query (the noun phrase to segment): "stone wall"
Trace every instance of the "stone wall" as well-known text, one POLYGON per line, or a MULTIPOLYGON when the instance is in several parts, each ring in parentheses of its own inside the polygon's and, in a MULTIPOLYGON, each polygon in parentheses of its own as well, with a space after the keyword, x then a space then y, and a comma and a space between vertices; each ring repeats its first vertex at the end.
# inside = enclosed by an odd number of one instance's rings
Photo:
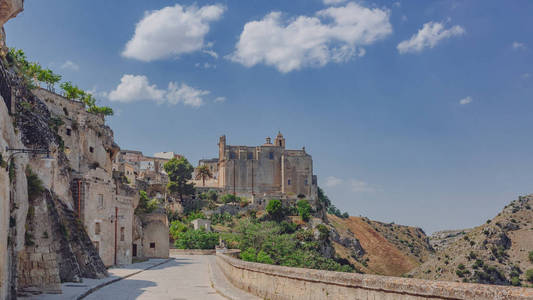
POLYGON ((155 213, 145 214, 141 216, 142 224, 142 252, 144 257, 155 258, 168 258, 169 254, 169 228, 167 216, 165 213, 159 213, 155 213))
POLYGON ((533 299, 533 289, 525 288, 498 286, 414 279, 373 275, 368 275, 286 267, 247 262, 235 258, 227 254, 217 253, 216 260, 218 265, 229 281, 239 288, 266 299, 371 299, 375 300, 388 299, 408 299, 413 300, 436 299, 533 299))

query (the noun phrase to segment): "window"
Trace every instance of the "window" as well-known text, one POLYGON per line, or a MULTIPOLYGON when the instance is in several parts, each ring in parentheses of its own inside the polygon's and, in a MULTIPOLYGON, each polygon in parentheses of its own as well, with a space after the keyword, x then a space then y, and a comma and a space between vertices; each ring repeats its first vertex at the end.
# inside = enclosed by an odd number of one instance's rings
POLYGON ((97 197, 97 206, 99 209, 104 208, 104 199, 103 194, 98 194, 97 197))
POLYGON ((93 147, 89 147, 89 151, 92 153, 94 153, 94 148, 93 147))
POLYGON ((270 160, 274 159, 274 152, 269 152, 269 159, 272 159, 270 160))
POLYGON ((253 159, 253 153, 252 152, 248 152, 247 157, 249 160, 253 159))
POLYGON ((308 179, 305 179, 304 183, 307 187, 308 183, 308 179))
POLYGON ((291 181, 292 180, 288 179, 288 185, 291 185, 291 181))
POLYGON ((71 136, 71 129, 69 128, 67 128, 66 131, 67 136, 71 136))
POLYGON ((98 221, 96 224, 95 222, 95 234, 98 235, 99 235, 101 231, 100 224, 98 221))
POLYGON ((150 244, 150 248, 155 248, 155 242, 151 242, 150 244))
POLYGON ((124 241, 125 239, 125 229, 126 228, 122 227, 120 229, 120 241, 124 241))
POLYGON ((230 152, 230 159, 235 159, 235 153, 234 152, 230 152))

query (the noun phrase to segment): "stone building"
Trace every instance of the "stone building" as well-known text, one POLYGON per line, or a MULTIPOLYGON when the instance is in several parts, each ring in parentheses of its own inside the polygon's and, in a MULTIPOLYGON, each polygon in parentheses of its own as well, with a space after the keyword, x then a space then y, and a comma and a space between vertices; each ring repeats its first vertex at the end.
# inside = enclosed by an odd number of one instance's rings
POLYGON ((137 258, 169 258, 169 226, 167 216, 163 211, 157 211, 157 210, 152 213, 135 216, 135 221, 133 247, 133 256, 137 258))
POLYGON ((118 178, 113 178, 113 161, 120 149, 114 142, 112 130, 105 123, 104 117, 87 112, 83 103, 67 99, 59 95, 43 89, 35 89, 34 94, 44 101, 48 109, 56 118, 60 118, 64 124, 58 128, 58 134, 63 142, 64 152, 68 160, 72 174, 70 184, 70 190, 61 190, 55 189, 56 193, 62 194, 66 199, 70 193, 73 205, 73 210, 78 214, 102 260, 106 266, 131 263, 132 257, 132 226, 134 209, 138 202, 138 192, 118 178))
POLYGON ((294 201, 300 197, 310 200, 311 204, 315 204, 317 197, 317 179, 313 172, 313 164, 312 157, 304 150, 292 150, 286 149, 286 141, 282 134, 278 133, 273 143, 269 137, 263 145, 255 146, 235 146, 226 144, 226 135, 219 138, 219 157, 215 167, 215 160, 204 160, 199 163, 212 167, 217 177, 216 181, 209 181, 211 188, 217 188, 223 193, 230 193, 253 199, 254 203, 262 205, 269 199, 275 197, 289 201, 294 201))

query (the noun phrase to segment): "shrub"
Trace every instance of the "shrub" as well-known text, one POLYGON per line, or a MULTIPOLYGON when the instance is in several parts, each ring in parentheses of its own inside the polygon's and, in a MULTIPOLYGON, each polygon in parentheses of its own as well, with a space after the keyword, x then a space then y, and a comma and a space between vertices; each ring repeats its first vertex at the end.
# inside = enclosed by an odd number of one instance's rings
POLYGON ((320 234, 320 240, 321 240, 325 241, 329 236, 329 229, 323 224, 318 224, 316 227, 320 234))
POLYGON ((273 264, 273 261, 271 257, 267 253, 262 250, 258 252, 257 255, 256 261, 260 263, 269 264, 273 264))
POLYGON ((177 238, 175 242, 176 248, 183 249, 214 249, 218 243, 219 234, 215 232, 207 232, 204 230, 189 230, 177 234, 177 238))
POLYGON ((521 281, 520 281, 519 277, 512 277, 511 280, 511 285, 515 286, 519 286, 521 285, 521 281))
POLYGON ((200 211, 192 211, 194 212, 190 212, 185 218, 184 221, 188 223, 189 223, 194 220, 199 219, 206 219, 206 216, 200 211))
POLYGON ((225 194, 220 198, 221 202, 227 204, 231 203, 235 203, 239 202, 239 197, 236 196, 232 194, 225 194))
POLYGON ((530 251, 528 255, 529 261, 533 263, 533 251, 530 251))
POLYGON ((141 190, 140 192, 139 190, 139 203, 135 210, 135 214, 139 214, 150 213, 154 210, 159 206, 159 202, 155 199, 150 199, 145 191, 141 190))
POLYGON ((179 233, 186 232, 188 229, 187 225, 177 220, 171 222, 171 226, 169 228, 169 232, 171 236, 173 239, 177 239, 179 235, 179 233))
POLYGON ((37 198, 44 190, 43 184, 42 182, 37 175, 33 172, 31 168, 28 167, 26 170, 27 185, 28 195, 28 199, 31 201, 37 198))
POLYGON ((473 268, 476 269, 483 267, 484 263, 482 260, 478 259, 477 259, 473 265, 473 268))
POLYGON ((530 269, 526 271, 525 276, 526 280, 532 283, 533 283, 533 269, 530 269))
POLYGON ((311 207, 306 199, 302 199, 297 201, 297 207, 298 213, 302 220, 306 222, 309 221, 311 209, 311 207))
POLYGON ((282 218, 283 216, 283 210, 281 201, 278 199, 271 199, 268 203, 266 207, 266 210, 269 216, 273 219, 278 220, 282 218))
POLYGON ((240 258, 245 261, 255 262, 257 258, 256 250, 254 248, 250 247, 240 253, 240 258))

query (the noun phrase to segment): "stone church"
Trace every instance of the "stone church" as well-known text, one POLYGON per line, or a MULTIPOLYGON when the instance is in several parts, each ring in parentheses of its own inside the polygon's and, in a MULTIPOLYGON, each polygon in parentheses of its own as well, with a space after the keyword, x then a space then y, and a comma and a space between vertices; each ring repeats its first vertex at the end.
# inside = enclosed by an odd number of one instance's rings
MULTIPOLYGON (((317 197, 317 178, 313 173, 313 164, 312 157, 304 150, 286 150, 286 141, 282 134, 278 133, 273 144, 270 137, 266 138, 266 142, 262 145, 256 146, 235 146, 226 144, 226 135, 219 138, 219 159, 200 160, 200 165, 208 165, 214 175, 214 179, 209 181, 206 187, 217 188, 223 193, 229 193, 252 199, 254 203, 263 204, 271 198, 277 198, 293 202, 299 198, 307 198, 311 204, 315 204, 317 197)), ((196 187, 201 187, 202 183, 198 182, 196 187)))

